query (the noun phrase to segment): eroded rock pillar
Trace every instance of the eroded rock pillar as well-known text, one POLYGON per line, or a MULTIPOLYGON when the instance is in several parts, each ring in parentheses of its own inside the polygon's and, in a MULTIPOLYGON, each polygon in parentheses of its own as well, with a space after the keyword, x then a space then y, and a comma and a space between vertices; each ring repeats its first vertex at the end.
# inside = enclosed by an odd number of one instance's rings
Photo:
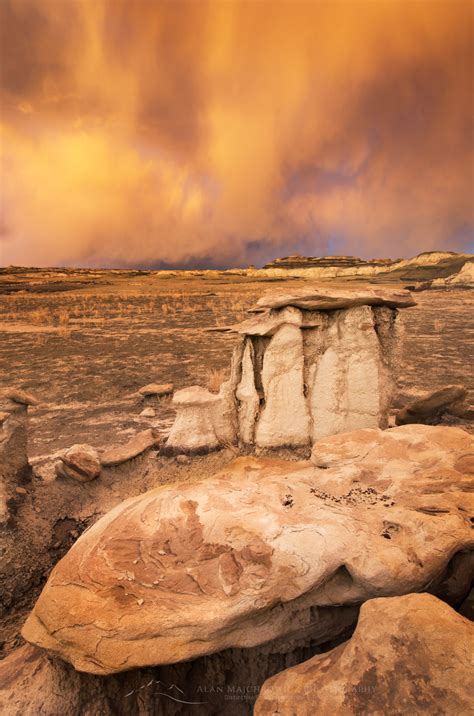
POLYGON ((33 397, 22 391, 6 389, 0 395, 0 525, 7 523, 10 516, 9 504, 15 496, 16 489, 28 480, 30 475, 30 467, 28 461, 27 447, 28 443, 28 406, 38 403, 33 397))

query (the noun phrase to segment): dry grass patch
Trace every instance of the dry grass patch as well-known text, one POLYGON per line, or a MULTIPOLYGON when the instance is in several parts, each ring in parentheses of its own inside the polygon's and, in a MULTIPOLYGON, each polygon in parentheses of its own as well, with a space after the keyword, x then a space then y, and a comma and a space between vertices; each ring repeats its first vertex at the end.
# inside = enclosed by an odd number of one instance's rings
POLYGON ((69 311, 65 309, 61 309, 58 314, 57 318, 59 326, 65 326, 69 324, 70 320, 70 315, 69 311))
POLYGON ((51 313, 48 309, 44 308, 37 308, 29 313, 29 318, 31 322, 36 325, 49 325, 53 324, 53 317, 51 313))
POLYGON ((214 393, 218 393, 222 384, 226 377, 226 368, 220 368, 218 369, 210 369, 208 373, 207 380, 207 386, 210 391, 214 393))

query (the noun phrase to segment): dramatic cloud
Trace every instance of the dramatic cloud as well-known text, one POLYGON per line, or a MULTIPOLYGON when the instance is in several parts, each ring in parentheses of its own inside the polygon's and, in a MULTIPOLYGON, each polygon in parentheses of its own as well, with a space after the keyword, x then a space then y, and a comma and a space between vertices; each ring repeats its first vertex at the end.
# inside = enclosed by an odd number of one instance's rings
POLYGON ((260 262, 286 253, 352 253, 365 256, 402 256, 432 249, 468 250, 473 245, 473 9, 472 2, 393 0, 247 2, 131 0, 1 0, 2 166, 1 262, 34 265, 224 265, 260 262))

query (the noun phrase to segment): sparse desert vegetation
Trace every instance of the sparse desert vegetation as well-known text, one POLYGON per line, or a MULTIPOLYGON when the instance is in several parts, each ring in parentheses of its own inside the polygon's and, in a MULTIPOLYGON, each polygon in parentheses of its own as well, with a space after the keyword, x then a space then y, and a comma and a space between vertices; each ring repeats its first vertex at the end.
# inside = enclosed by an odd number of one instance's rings
POLYGON ((216 368, 210 368, 207 378, 207 387, 211 392, 218 393, 221 386, 225 379, 226 375, 226 369, 224 368, 214 369, 216 368))

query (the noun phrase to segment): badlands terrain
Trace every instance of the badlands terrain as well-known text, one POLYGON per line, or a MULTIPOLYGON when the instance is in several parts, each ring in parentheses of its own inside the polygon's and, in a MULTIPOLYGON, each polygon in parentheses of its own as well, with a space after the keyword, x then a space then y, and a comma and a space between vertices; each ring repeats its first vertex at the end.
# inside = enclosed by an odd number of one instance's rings
MULTIPOLYGON (((342 713, 469 713, 467 617, 472 615, 471 516, 474 380, 472 355, 474 288, 472 255, 424 254, 411 260, 363 262, 350 256, 315 260, 291 256, 258 269, 219 271, 150 271, 4 268, 0 274, 0 383, 5 430, 14 420, 20 454, 26 434, 29 445, 18 468, 5 470, 7 513, 0 539, 2 554, 0 636, 3 664, 0 668, 0 711, 7 714, 250 714, 342 713), (204 454, 165 448, 176 417, 176 391, 199 384, 215 395, 231 376, 231 357, 239 336, 229 328, 260 315, 247 313, 268 292, 286 296, 277 312, 298 305, 293 298, 316 286, 320 294, 402 295, 386 309, 396 312, 402 335, 393 394, 385 416, 389 430, 358 430, 268 450, 230 439, 204 454), (463 408, 402 420, 400 411, 424 396, 446 386, 459 386, 463 408), (401 675, 397 684, 374 671, 376 658, 401 675), (273 535, 271 524, 291 526, 291 540, 286 544, 273 535), (444 630, 445 639, 436 641, 423 613, 444 630), (131 596, 119 581, 136 579, 141 587, 131 596), (159 530, 149 542, 154 509, 162 516, 159 530), (384 623, 391 625, 391 649, 383 642, 384 623), (76 456, 65 453, 72 445, 90 446, 76 456), (456 687, 441 675, 454 668, 456 687), (156 635, 157 613, 167 628, 156 635), (153 549, 162 556, 156 575, 153 549), (424 655, 406 645, 422 643, 424 655)), ((377 316, 364 298, 362 312, 377 316)))
MULTIPOLYGON (((35 457, 48 454, 77 442, 99 447, 128 438, 138 430, 153 426, 166 436, 175 414, 168 398, 154 405, 156 417, 140 417, 144 402, 135 392, 148 383, 173 383, 176 389, 195 384, 217 389, 226 375, 236 335, 206 330, 244 320, 247 311, 267 289, 281 287, 286 290, 313 281, 323 281, 323 285, 359 288, 366 285, 405 286, 424 285, 426 281, 455 275, 469 256, 437 254, 406 263, 404 275, 397 263, 394 270, 367 277, 359 267, 319 269, 172 272, 4 269, 0 275, 0 387, 6 387, 13 382, 38 396, 40 404, 30 411, 30 456, 35 457)), ((404 312, 405 338, 398 381, 400 393, 423 392, 449 384, 463 384, 474 392, 474 367, 470 357, 473 336, 472 311, 474 302, 472 290, 453 285, 448 289, 443 284, 414 294, 418 305, 404 312)))

